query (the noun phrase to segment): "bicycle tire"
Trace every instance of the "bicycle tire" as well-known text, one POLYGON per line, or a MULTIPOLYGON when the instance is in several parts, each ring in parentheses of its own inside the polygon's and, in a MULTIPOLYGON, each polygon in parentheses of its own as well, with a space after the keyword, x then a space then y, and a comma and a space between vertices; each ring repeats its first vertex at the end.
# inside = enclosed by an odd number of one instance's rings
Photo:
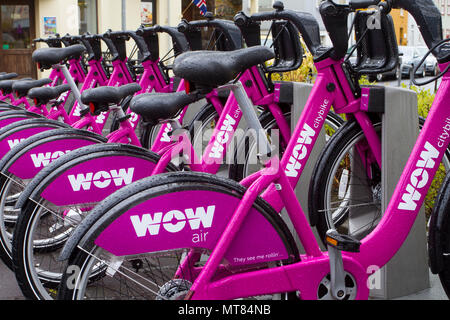
POLYGON ((436 200, 431 217, 429 226, 428 243, 429 265, 433 274, 438 274, 440 279, 441 284, 448 298, 450 298, 450 216, 448 213, 450 209, 450 173, 447 173, 445 180, 436 198, 436 200))
POLYGON ((0 128, 2 128, 6 126, 15 122, 22 121, 27 119, 40 118, 44 118, 42 115, 24 110, 12 110, 10 111, 1 112, 0 115, 0 128))

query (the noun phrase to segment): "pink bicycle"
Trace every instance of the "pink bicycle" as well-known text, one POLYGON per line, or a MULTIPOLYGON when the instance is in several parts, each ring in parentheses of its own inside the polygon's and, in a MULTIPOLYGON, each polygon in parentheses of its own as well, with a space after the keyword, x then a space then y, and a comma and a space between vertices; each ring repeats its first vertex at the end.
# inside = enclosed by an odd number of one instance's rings
MULTIPOLYGON (((228 147, 233 141, 234 135, 242 118, 242 112, 233 95, 229 95, 227 102, 222 108, 219 93, 214 90, 200 92, 191 87, 192 91, 189 95, 181 91, 185 86, 179 86, 179 93, 138 94, 132 100, 128 111, 133 120, 133 113, 142 117, 144 123, 154 127, 159 123, 158 119, 166 119, 152 148, 153 154, 133 147, 115 144, 90 146, 64 155, 27 176, 34 179, 24 189, 20 196, 26 202, 17 202, 16 206, 24 208, 18 218, 11 247, 16 276, 24 293, 28 297, 40 299, 51 299, 54 295, 53 289, 59 284, 64 265, 55 260, 56 255, 80 219, 88 215, 93 205, 123 186, 148 176, 183 168, 184 159, 177 169, 169 162, 179 159, 180 150, 190 150, 195 162, 184 166, 192 170, 215 173, 220 169, 228 147), (165 129, 182 128, 180 116, 184 114, 187 105, 204 98, 213 103, 206 109, 208 113, 201 112, 200 115, 210 117, 206 125, 213 124, 214 130, 202 158, 197 158, 190 139, 190 134, 182 132, 180 141, 173 141, 165 129), (104 184, 99 184, 98 177, 106 179, 104 184), (111 180, 107 176, 112 174, 117 178, 111 180), (38 210, 31 209, 30 205, 34 206, 38 210), (55 186, 58 192, 53 192, 55 186), (29 202, 30 195, 33 200, 29 202)), ((262 115, 267 119, 273 114, 271 124, 283 130, 282 139, 286 146, 290 136, 289 123, 285 117, 280 100, 287 84, 277 83, 272 86, 267 82, 265 75, 258 64, 266 60, 254 55, 246 63, 240 81, 245 87, 246 94, 251 97, 252 105, 262 105, 265 110, 262 115)), ((2 173, 8 176, 24 175, 24 163, 30 161, 29 156, 38 144, 34 143, 22 148, 19 159, 16 153, 9 154, 1 165, 2 173)), ((104 87, 95 89, 84 95, 86 104, 92 99, 93 109, 101 111, 108 107, 117 89, 104 87)), ((198 28, 210 25, 222 30, 232 29, 239 32, 238 28, 230 21, 208 20, 189 24, 193 32, 198 28)), ((276 61, 287 69, 297 69, 304 56, 296 54, 296 60, 291 60, 291 56, 280 55, 276 61)), ((285 49, 292 42, 299 46, 298 32, 292 24, 283 36, 290 39, 290 43, 274 41, 277 46, 283 44, 285 49)), ((143 28, 139 32, 147 42, 164 27, 143 28)), ((248 51, 215 52, 206 51, 206 54, 220 54, 224 57, 246 55, 248 51)), ((153 55, 153 61, 148 61, 150 66, 157 68, 157 60, 153 55)), ((144 73, 140 79, 144 83, 152 74, 144 73)), ((10 245, 9 238, 4 237, 6 246, 10 245)), ((272 56, 271 50, 265 49, 270 53, 266 56, 272 56)))
MULTIPOLYGON (((383 266, 393 257, 408 235, 450 140, 441 136, 448 124, 449 74, 450 49, 444 45, 433 49, 444 75, 436 99, 385 213, 375 229, 360 241, 330 228, 324 235, 328 250, 322 253, 293 190, 297 183, 324 122, 323 115, 333 106, 337 112, 351 113, 363 130, 375 162, 381 165, 380 140, 367 112, 367 107, 342 62, 347 50, 347 17, 350 12, 376 5, 381 17, 385 17, 392 7, 400 7, 410 12, 418 23, 428 47, 432 48, 442 40, 441 17, 432 0, 350 1, 350 5, 336 5, 332 0, 325 0, 319 8, 335 47, 326 49, 320 46, 317 24, 308 13, 295 22, 315 60, 318 73, 317 81, 281 161, 270 153, 271 148, 264 135, 260 135, 260 158, 266 165, 265 169, 243 180, 240 184, 210 174, 186 172, 170 173, 148 178, 123 188, 100 203, 78 227, 68 241, 61 258, 70 260, 58 292, 61 299, 220 299, 233 299, 255 297, 346 300, 351 299, 367 299, 369 295, 367 283, 370 266, 383 266), (284 206, 306 253, 300 254, 291 233, 278 213, 284 206)), ((180 56, 175 63, 174 72, 189 81, 201 82, 196 69, 216 80, 215 85, 223 85, 237 76, 241 70, 237 67, 254 53, 250 51, 246 58, 225 59, 211 54, 207 57, 198 53, 188 53, 180 56), (217 69, 230 71, 218 76, 217 69)), ((258 129, 250 103, 242 87, 233 83, 231 87, 248 122, 258 129)), ((275 13, 264 13, 259 16, 284 17, 293 18, 289 10, 280 10, 275 13)), ((255 54, 265 54, 264 48, 258 48, 255 54)))

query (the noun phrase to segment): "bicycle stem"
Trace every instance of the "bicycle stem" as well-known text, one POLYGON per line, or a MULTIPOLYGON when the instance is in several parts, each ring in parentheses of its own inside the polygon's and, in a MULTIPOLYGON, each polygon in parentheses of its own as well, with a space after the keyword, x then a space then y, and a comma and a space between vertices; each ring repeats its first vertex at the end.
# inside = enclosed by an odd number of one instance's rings
POLYGON ((73 94, 79 105, 85 109, 88 107, 84 105, 81 100, 81 94, 78 88, 69 71, 65 65, 58 64, 53 66, 54 69, 56 69, 60 70, 63 74, 67 82, 70 87, 71 91, 73 94))

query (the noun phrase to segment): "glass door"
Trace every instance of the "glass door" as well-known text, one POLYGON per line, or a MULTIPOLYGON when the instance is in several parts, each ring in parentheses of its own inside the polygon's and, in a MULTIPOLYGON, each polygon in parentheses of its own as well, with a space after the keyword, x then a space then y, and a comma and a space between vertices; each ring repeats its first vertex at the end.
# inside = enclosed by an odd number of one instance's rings
POLYGON ((35 36, 34 15, 34 1, 26 0, 2 0, 0 7, 0 67, 0 71, 7 72, 16 72, 22 77, 36 77, 36 68, 31 59, 33 49, 32 42, 35 36))

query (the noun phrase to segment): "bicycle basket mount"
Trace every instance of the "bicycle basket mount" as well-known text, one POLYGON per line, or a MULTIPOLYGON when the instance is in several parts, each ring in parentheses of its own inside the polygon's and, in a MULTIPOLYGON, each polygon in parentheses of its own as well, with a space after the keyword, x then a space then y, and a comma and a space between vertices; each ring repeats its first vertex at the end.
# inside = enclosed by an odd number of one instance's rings
POLYGON ((359 74, 376 74, 390 71, 398 66, 399 60, 398 48, 393 21, 390 14, 378 13, 367 11, 359 11, 356 15, 354 24, 356 37, 357 49, 357 57, 356 64, 352 64, 352 69, 359 74))
MULTIPOLYGON (((273 44, 272 46, 275 53, 274 63, 265 69, 268 73, 285 72, 296 70, 301 66, 303 59, 303 48, 300 41, 299 31, 290 21, 272 21, 271 31, 273 40, 273 44)), ((261 45, 261 37, 260 24, 252 22, 245 25, 239 26, 241 30, 244 39, 248 47, 261 45)))

